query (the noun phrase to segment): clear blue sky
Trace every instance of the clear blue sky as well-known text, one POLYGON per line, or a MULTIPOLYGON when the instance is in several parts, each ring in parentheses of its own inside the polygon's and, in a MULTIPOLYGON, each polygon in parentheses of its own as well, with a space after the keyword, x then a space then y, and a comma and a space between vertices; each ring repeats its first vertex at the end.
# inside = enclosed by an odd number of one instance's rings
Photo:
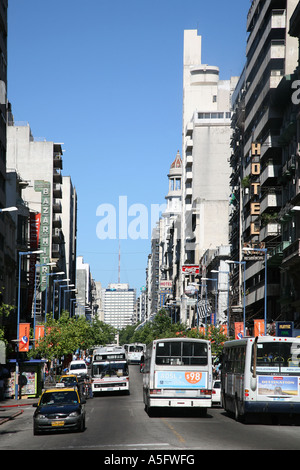
MULTIPOLYGON (((149 214, 147 239, 121 240, 121 281, 139 290, 145 283, 145 271, 150 250, 150 213, 151 205, 164 203, 168 188, 167 174, 177 151, 181 149, 182 115, 183 35, 185 29, 197 29, 202 38, 202 63, 219 66, 221 80, 240 75, 245 62, 247 12, 251 4, 249 0, 129 0, 102 1, 97 0, 9 0, 8 17, 8 98, 12 105, 15 121, 28 121, 34 137, 45 137, 48 141, 63 142, 65 148, 63 175, 70 175, 78 194, 78 224, 77 253, 90 265, 93 278, 104 286, 118 280, 118 239, 100 239, 96 232, 97 225, 104 218, 96 215, 97 208, 105 204, 113 205, 119 218, 119 196, 126 196, 128 209, 134 204, 140 204, 147 209, 149 214)), ((128 224, 136 218, 128 216, 128 224)))

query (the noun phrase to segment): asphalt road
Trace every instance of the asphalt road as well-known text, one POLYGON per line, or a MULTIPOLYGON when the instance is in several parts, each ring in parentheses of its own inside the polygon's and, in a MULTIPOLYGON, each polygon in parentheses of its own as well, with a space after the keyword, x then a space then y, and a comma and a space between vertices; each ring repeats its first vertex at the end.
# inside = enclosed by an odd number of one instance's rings
MULTIPOLYGON (((193 451, 209 450, 300 450, 300 429, 298 424, 293 421, 283 420, 275 424, 266 416, 249 424, 238 423, 220 407, 209 409, 206 417, 196 416, 193 411, 186 412, 182 409, 173 411, 165 411, 154 417, 149 417, 145 411, 142 396, 142 377, 137 366, 130 366, 131 395, 102 395, 86 401, 86 430, 81 433, 61 433, 33 436, 33 417, 34 410, 33 406, 23 407, 23 412, 14 419, 6 422, 0 426, 0 450, 102 450, 101 457, 105 463, 123 463, 109 461, 121 455, 134 456, 137 451, 139 456, 144 455, 151 459, 151 452, 159 451, 163 454, 172 455, 178 454, 180 459, 192 459, 193 451)), ((170 462, 150 462, 145 463, 161 464, 170 462)))

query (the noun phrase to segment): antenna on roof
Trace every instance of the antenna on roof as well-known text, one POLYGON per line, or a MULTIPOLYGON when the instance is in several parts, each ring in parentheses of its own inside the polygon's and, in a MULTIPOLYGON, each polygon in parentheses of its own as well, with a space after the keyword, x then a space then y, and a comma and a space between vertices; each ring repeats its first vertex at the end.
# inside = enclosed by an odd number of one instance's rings
POLYGON ((120 237, 119 240, 119 250, 118 265, 118 282, 120 285, 120 255, 121 257, 120 252, 120 237))

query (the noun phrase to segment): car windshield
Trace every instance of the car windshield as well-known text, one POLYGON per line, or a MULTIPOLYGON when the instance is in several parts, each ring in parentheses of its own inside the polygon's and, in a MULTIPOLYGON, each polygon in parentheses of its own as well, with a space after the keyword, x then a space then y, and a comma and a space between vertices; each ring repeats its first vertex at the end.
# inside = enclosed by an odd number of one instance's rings
POLYGON ((130 346, 129 348, 129 352, 142 352, 143 350, 143 346, 130 346))
POLYGON ((86 364, 84 363, 80 363, 76 364, 71 364, 70 369, 70 370, 81 369, 86 369, 86 364))
POLYGON ((73 383, 72 384, 77 382, 76 377, 72 376, 68 376, 70 377, 61 377, 60 382, 62 383, 69 384, 73 383))
POLYGON ((67 404, 71 404, 78 403, 78 396, 76 392, 77 391, 61 391, 57 392, 55 391, 53 392, 48 392, 43 394, 41 398, 40 404, 43 405, 54 405, 67 404))

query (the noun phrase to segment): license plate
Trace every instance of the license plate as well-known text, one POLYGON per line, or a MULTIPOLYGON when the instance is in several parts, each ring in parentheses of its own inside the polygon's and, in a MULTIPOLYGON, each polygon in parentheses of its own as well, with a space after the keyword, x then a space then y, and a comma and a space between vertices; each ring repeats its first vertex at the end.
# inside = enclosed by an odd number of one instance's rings
POLYGON ((63 421, 54 421, 50 424, 53 426, 64 426, 65 422, 63 421))

